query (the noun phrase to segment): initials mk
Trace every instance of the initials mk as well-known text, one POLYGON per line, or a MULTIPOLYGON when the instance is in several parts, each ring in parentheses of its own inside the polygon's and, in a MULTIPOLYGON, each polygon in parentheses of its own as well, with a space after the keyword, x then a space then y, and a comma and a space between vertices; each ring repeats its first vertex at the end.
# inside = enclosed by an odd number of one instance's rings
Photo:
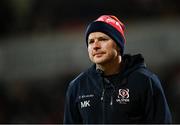
POLYGON ((88 107, 90 107, 90 100, 85 101, 81 102, 81 108, 88 107))

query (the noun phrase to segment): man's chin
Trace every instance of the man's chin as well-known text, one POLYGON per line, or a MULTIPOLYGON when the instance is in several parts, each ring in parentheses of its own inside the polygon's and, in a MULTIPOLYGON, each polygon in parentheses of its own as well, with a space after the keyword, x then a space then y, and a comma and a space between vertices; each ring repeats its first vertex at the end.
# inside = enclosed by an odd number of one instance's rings
POLYGON ((107 61, 100 59, 102 60, 94 60, 94 63, 99 64, 101 65, 105 63, 107 61))

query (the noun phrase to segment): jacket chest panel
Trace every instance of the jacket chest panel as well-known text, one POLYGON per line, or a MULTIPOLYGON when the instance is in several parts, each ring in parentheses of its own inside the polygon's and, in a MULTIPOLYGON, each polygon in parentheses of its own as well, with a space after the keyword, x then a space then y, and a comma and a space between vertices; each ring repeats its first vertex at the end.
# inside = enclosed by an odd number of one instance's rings
MULTIPOLYGON (((139 101, 137 94, 132 88, 126 87, 116 87, 114 91, 111 90, 113 89, 109 89, 105 90, 104 97, 102 101, 102 90, 96 89, 93 88, 83 89, 83 91, 79 91, 82 93, 79 93, 78 98, 77 105, 78 103, 78 108, 82 117, 88 117, 88 120, 92 119, 90 118, 95 119, 101 117, 103 113, 107 114, 108 116, 106 117, 114 117, 114 120, 118 120, 120 115, 122 117, 123 117, 127 119, 132 117, 138 114, 140 114, 140 110, 139 101), (113 104, 110 103, 112 97, 113 104)), ((83 118, 83 119, 87 119, 87 118, 83 118)))

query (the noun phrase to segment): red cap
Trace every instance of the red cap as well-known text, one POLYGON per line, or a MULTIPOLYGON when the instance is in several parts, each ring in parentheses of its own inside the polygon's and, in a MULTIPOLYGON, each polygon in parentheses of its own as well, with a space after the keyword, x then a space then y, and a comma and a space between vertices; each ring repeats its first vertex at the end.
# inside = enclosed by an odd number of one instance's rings
POLYGON ((102 32, 108 35, 113 39, 114 39, 114 40, 121 49, 120 49, 122 56, 124 52, 124 46, 126 42, 124 33, 125 27, 123 23, 116 17, 112 15, 103 15, 101 16, 97 19, 88 25, 88 26, 85 33, 86 37, 86 43, 88 46, 88 37, 90 33, 95 32, 102 32))
POLYGON ((118 18, 112 15, 103 15, 99 17, 96 21, 101 21, 106 23, 112 26, 121 33, 121 34, 124 38, 125 41, 123 42, 126 42, 124 34, 125 26, 118 18))

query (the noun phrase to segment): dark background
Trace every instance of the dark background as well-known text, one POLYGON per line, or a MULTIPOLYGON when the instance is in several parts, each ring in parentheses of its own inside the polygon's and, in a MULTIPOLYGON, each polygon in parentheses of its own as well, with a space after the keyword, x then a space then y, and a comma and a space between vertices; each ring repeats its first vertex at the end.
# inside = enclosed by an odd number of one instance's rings
POLYGON ((79 0, 72 1, 66 0, 0 0, 0 123, 62 123, 63 117, 64 98, 68 83, 80 73, 91 65, 87 55, 84 32, 88 23, 95 19, 102 14, 112 14, 117 16, 126 26, 126 36, 127 40, 125 53, 133 53, 131 54, 141 53, 144 55, 147 65, 150 69, 158 75, 161 80, 173 117, 173 123, 180 123, 180 110, 179 106, 180 88, 180 36, 180 4, 179 0, 104 0, 93 0, 89 1, 79 0))

